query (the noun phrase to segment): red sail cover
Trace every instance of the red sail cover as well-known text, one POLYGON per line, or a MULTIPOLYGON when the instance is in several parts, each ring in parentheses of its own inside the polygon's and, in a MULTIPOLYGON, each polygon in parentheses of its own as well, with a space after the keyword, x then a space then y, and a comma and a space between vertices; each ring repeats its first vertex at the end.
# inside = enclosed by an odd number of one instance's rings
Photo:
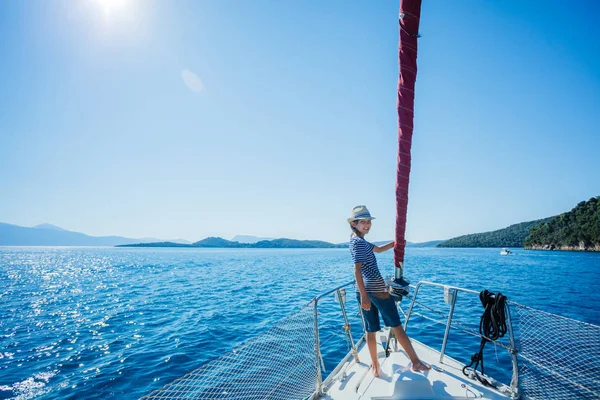
POLYGON ((401 0, 400 4, 399 51, 399 71, 397 107, 398 115, 398 148, 396 194, 396 205, 397 209, 396 220, 396 235, 394 253, 395 267, 402 267, 404 262, 406 221, 407 213, 409 178, 411 162, 411 149, 413 129, 415 84, 417 72, 417 40, 419 28, 421 5, 421 0, 401 0))

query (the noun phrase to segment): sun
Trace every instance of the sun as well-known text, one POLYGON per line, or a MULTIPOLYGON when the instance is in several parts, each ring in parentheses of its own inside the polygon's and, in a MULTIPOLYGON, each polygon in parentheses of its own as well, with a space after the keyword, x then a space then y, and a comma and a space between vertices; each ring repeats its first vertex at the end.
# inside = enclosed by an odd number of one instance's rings
POLYGON ((98 7, 104 11, 105 17, 108 17, 115 14, 122 12, 127 9, 131 2, 130 0, 94 0, 98 7))
POLYGON ((83 0, 91 18, 94 20, 93 29, 96 34, 101 36, 104 40, 137 41, 147 39, 149 34, 149 17, 147 7, 141 2, 146 0, 83 0))

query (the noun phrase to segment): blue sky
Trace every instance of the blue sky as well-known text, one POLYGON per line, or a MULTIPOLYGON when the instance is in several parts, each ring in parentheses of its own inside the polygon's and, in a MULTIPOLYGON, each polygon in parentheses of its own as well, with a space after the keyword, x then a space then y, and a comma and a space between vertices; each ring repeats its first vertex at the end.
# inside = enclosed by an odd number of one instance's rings
MULTIPOLYGON (((349 233, 345 219, 354 205, 366 204, 377 218, 369 239, 382 240, 394 237, 397 118, 395 109, 397 77, 398 3, 394 1, 361 2, 323 1, 231 1, 53 0, 41 2, 0 2, 0 221, 29 227, 44 222, 93 235, 201 239, 207 236, 232 237, 237 234, 344 242, 349 233)), ((594 1, 562 2, 558 1, 423 1, 407 237, 413 243, 496 229, 568 211, 581 201, 600 195, 600 27, 600 6, 594 1)))

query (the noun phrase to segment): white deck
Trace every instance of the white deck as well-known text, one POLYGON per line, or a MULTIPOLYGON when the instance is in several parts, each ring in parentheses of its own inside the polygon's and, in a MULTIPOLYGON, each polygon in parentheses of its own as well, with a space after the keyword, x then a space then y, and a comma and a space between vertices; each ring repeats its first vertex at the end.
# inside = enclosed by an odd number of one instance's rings
POLYGON ((423 373, 412 372, 410 360, 399 345, 397 352, 392 340, 390 356, 386 359, 384 347, 388 332, 388 328, 377 333, 378 351, 378 356, 382 372, 380 377, 375 378, 369 368, 371 362, 366 343, 362 340, 358 348, 360 363, 356 364, 352 358, 325 389, 326 393, 322 398, 336 400, 370 399, 374 400, 427 399, 510 399, 510 397, 465 376, 462 372, 463 365, 445 355, 443 363, 439 363, 440 353, 417 341, 412 340, 413 345, 420 359, 433 367, 430 371, 423 373))

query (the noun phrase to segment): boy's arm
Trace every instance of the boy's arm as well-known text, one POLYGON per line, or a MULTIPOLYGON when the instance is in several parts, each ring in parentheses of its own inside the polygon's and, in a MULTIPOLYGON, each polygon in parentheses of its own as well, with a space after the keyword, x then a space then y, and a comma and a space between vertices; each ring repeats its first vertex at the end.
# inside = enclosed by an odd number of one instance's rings
POLYGON ((373 245, 373 252, 380 253, 388 250, 394 247, 395 243, 394 241, 382 246, 379 246, 373 245))
POLYGON ((371 307, 371 303, 368 297, 362 276, 361 269, 363 263, 359 262, 354 264, 354 272, 357 285, 359 290, 361 302, 361 307, 368 311, 371 307))

